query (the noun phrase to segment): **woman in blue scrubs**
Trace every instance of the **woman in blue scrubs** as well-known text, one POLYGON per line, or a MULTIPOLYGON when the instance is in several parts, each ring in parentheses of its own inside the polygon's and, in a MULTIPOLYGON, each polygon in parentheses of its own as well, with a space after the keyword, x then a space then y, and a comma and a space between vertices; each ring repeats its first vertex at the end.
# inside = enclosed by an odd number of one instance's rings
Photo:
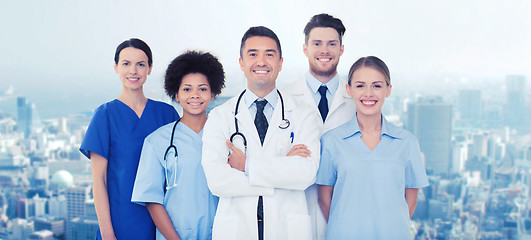
POLYGON ((159 127, 174 121, 180 118, 172 105, 145 98, 143 91, 143 86, 152 68, 152 54, 148 45, 140 39, 132 38, 121 43, 117 48, 115 54, 115 64, 114 68, 123 86, 120 96, 115 100, 105 103, 96 109, 79 150, 91 161, 94 200, 99 226, 96 239, 155 239, 155 227, 146 208, 130 202, 142 146, 145 137, 159 127))
POLYGON ((348 77, 347 91, 356 103, 356 115, 352 120, 325 134, 321 140, 321 161, 317 176, 319 195, 319 203, 328 222, 326 235, 328 239, 411 239, 410 230, 410 218, 416 208, 418 188, 429 186, 416 137, 409 132, 390 123, 383 117, 381 111, 385 98, 389 96, 392 88, 389 71, 385 63, 376 57, 370 56, 359 59, 352 65, 348 77))
POLYGON ((156 239, 211 239, 213 221, 219 199, 212 195, 208 188, 204 172, 201 164, 202 130, 207 119, 206 110, 211 100, 220 93, 224 85, 224 71, 220 62, 209 53, 190 51, 175 58, 168 67, 165 78, 165 87, 167 94, 181 105, 183 110, 183 116, 179 121, 162 126, 146 138, 143 147, 131 201, 139 204, 146 205, 157 227, 156 239))

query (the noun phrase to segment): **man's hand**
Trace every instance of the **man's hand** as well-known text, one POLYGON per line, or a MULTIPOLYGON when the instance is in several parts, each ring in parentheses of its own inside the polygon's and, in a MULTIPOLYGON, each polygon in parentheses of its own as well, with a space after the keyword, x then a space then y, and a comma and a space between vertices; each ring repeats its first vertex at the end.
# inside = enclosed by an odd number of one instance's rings
POLYGON ((296 156, 305 157, 303 158, 311 157, 311 151, 309 150, 308 149, 306 145, 302 144, 296 144, 298 145, 294 145, 290 151, 291 152, 288 152, 287 156, 296 156))
POLYGON ((231 167, 240 171, 245 172, 245 167, 246 157, 244 153, 241 150, 234 146, 230 140, 226 140, 226 143, 229 148, 232 152, 228 157, 228 162, 231 167))

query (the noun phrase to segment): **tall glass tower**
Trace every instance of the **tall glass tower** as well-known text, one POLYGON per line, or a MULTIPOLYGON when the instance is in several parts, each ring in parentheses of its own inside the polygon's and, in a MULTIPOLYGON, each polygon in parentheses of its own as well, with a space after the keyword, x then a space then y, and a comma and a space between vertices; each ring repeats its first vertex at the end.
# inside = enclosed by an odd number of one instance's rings
POLYGON ((417 102, 408 103, 408 114, 407 129, 413 133, 418 138, 421 151, 424 155, 426 162, 426 167, 427 171, 437 175, 445 176, 449 174, 452 153, 451 150, 452 112, 452 108, 451 104, 444 102, 442 97, 437 96, 433 97, 420 97, 417 102))
POLYGON ((506 99, 504 119, 506 126, 517 129, 523 125, 521 124, 527 124, 527 122, 523 121, 523 113, 525 110, 525 95, 526 81, 526 77, 521 75, 508 75, 506 78, 506 99))

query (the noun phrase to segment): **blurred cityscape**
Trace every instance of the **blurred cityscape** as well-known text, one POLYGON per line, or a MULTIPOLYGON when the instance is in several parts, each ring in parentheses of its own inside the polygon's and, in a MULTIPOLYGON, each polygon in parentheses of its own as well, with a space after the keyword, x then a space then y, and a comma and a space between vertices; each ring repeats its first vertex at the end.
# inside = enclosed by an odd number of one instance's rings
MULTIPOLYGON (((385 101, 384 114, 389 121, 412 132, 418 137, 430 182, 430 186, 419 191, 418 203, 411 226, 412 235, 417 239, 531 239, 531 204, 529 200, 531 181, 531 124, 525 120, 531 119, 531 105, 525 100, 526 76, 510 75, 505 78, 505 86, 499 86, 502 98, 489 96, 481 89, 460 89, 455 97, 431 95, 423 95, 418 93, 394 94, 385 101)), ((92 113, 88 112, 51 119, 39 119, 38 103, 30 103, 25 96, 15 94, 12 88, 0 94, 0 239, 93 239, 98 225, 92 197, 90 162, 78 150, 92 113)), ((229 97, 219 97, 211 104, 210 109, 226 101, 229 97)))

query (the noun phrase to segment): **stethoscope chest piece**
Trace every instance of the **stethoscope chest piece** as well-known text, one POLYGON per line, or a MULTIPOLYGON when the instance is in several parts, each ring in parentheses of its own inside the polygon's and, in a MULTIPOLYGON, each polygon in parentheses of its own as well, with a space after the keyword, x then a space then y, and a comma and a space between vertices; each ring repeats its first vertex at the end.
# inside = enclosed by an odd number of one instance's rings
POLYGON ((282 119, 280 125, 279 123, 279 128, 284 129, 288 128, 290 125, 290 121, 287 119, 282 119))

